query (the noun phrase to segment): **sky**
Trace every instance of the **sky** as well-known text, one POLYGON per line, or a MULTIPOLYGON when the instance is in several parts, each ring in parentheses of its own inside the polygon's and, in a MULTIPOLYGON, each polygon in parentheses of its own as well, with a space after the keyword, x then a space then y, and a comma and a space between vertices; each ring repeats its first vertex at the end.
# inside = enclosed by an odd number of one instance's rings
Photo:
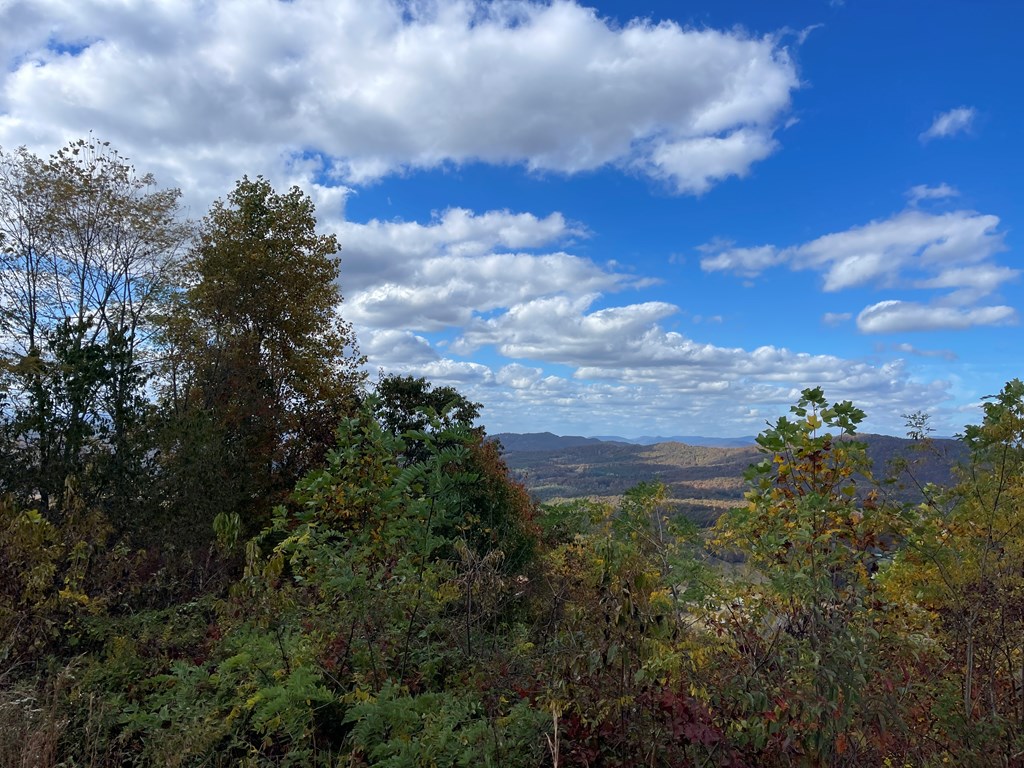
POLYGON ((369 370, 423 376, 480 402, 487 431, 601 435, 751 435, 785 412, 805 387, 822 386, 830 400, 851 399, 868 413, 866 430, 902 435, 905 413, 927 411, 938 434, 951 435, 980 420, 979 403, 1022 372, 1024 286, 1018 256, 1024 246, 1024 102, 1022 98, 1024 4, 1011 0, 879 0, 524 2, 520 0, 8 0, 0 3, 0 147, 46 154, 92 131, 166 186, 179 188, 189 216, 199 218, 243 176, 265 175, 281 192, 294 183, 314 198, 320 228, 341 241, 341 314, 354 325, 369 370))

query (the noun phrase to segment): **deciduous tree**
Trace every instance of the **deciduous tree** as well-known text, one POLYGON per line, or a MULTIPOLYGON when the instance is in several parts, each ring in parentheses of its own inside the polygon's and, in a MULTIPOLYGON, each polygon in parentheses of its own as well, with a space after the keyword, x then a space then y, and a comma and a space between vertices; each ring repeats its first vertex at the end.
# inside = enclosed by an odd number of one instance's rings
POLYGON ((763 764, 860 765, 881 759, 877 751, 882 747, 871 712, 882 703, 864 695, 870 683, 881 673, 885 646, 879 633, 885 613, 874 574, 897 541, 902 509, 883 503, 873 486, 865 444, 852 438, 865 413, 848 401, 830 404, 820 388, 804 390, 790 417, 782 417, 756 439, 766 457, 747 471, 746 505, 723 515, 716 526, 718 546, 742 551, 752 573, 737 585, 736 594, 725 597, 717 627, 734 642, 734 659, 721 665, 731 673, 721 705, 731 716, 733 733, 763 764))
POLYGON ((226 199, 215 203, 204 220, 186 266, 186 286, 167 329, 173 352, 169 359, 164 394, 177 428, 169 433, 176 503, 198 512, 206 524, 217 512, 238 512, 247 520, 259 520, 292 489, 296 480, 323 459, 341 415, 350 409, 363 375, 352 329, 341 317, 336 237, 317 233, 313 202, 297 187, 279 195, 264 178, 242 179, 226 199))
POLYGON ((936 695, 935 713, 942 724, 938 738, 947 740, 950 751, 978 764, 1012 764, 1024 754, 1024 508, 1024 383, 1015 378, 984 404, 982 424, 967 426, 962 438, 970 452, 968 462, 959 470, 959 481, 952 489, 927 489, 926 502, 918 507, 907 531, 905 546, 898 553, 888 585, 936 620, 941 647, 948 656, 952 687, 959 695, 951 700, 936 695))
POLYGON ((179 218, 178 190, 156 188, 152 175, 140 175, 110 144, 90 138, 73 142, 45 160, 22 148, 10 154, 0 150, 0 298, 6 378, 4 487, 53 515, 59 514, 67 479, 90 471, 93 480, 80 484, 81 492, 124 507, 124 496, 131 493, 149 449, 139 441, 145 409, 142 390, 152 371, 154 316, 173 285, 178 256, 189 235, 189 226, 179 218))

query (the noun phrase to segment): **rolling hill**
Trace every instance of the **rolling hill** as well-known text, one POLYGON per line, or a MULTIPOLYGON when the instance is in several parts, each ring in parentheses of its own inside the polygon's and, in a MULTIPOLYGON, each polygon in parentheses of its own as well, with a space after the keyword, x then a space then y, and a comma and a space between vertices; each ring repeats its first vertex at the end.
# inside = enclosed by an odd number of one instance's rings
MULTIPOLYGON (((757 446, 727 447, 688 444, 674 441, 647 445, 573 436, 561 437, 548 433, 522 435, 505 433, 493 437, 501 442, 507 464, 538 500, 545 502, 584 497, 613 501, 639 482, 662 482, 668 487, 670 499, 679 512, 702 524, 710 524, 725 510, 740 502, 744 488, 743 474, 746 468, 761 457, 757 446)), ((891 468, 896 460, 904 460, 911 471, 899 471, 884 491, 895 499, 914 502, 920 499, 920 486, 928 482, 950 483, 952 468, 964 455, 962 446, 957 440, 935 439, 925 444, 901 438, 881 435, 863 435, 858 437, 867 443, 876 478, 886 478, 893 474, 891 468)))

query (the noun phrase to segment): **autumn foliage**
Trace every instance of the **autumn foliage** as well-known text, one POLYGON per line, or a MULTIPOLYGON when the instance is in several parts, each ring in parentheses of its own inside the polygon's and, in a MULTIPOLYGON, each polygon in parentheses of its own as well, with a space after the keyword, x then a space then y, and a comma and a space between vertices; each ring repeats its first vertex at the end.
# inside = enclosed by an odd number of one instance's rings
MULTIPOLYGON (((244 181, 210 213, 186 249, 173 193, 156 195, 104 146, 85 143, 44 161, 23 152, 0 157, 4 308, 12 342, 4 348, 0 505, 0 765, 25 766, 1024 766, 1024 383, 1010 381, 962 437, 969 456, 952 487, 924 486, 916 504, 897 501, 878 480, 856 431, 866 414, 813 388, 757 438, 761 458, 747 471, 744 501, 706 530, 678 514, 660 483, 641 483, 612 503, 583 499, 541 507, 513 477, 477 420, 480 408, 450 387, 385 373, 374 390, 366 387, 350 327, 337 317, 337 242, 316 232, 311 201, 297 189, 279 195, 262 179, 244 181), (146 287, 146 310, 98 323, 86 306, 52 305, 47 326, 19 296, 54 297, 45 264, 72 275, 75 254, 55 252, 61 222, 23 203, 30 188, 83 218, 114 210, 153 260, 126 264, 116 288, 146 287)), ((122 240, 100 251, 115 260, 122 240)))

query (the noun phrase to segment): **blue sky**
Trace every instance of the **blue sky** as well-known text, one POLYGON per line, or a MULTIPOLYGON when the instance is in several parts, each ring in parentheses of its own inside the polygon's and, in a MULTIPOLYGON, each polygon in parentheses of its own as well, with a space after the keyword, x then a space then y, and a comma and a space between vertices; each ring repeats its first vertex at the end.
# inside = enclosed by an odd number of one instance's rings
POLYGON ((321 226, 342 242, 342 314, 353 322, 371 366, 451 384, 484 404, 483 421, 491 432, 548 430, 564 434, 753 434, 786 409, 803 387, 822 385, 831 398, 851 398, 869 412, 868 429, 899 434, 906 411, 927 410, 941 434, 978 420, 978 402, 1021 373, 1023 284, 1018 267, 1024 217, 1020 30, 1024 8, 1017 2, 918 1, 668 2, 528 3, 225 0, 217 2, 106 2, 75 0, 16 0, 1 7, 0 146, 46 153, 92 130, 165 185, 180 187, 191 214, 198 217, 242 175, 265 174, 279 188, 297 183, 316 200, 321 226))

